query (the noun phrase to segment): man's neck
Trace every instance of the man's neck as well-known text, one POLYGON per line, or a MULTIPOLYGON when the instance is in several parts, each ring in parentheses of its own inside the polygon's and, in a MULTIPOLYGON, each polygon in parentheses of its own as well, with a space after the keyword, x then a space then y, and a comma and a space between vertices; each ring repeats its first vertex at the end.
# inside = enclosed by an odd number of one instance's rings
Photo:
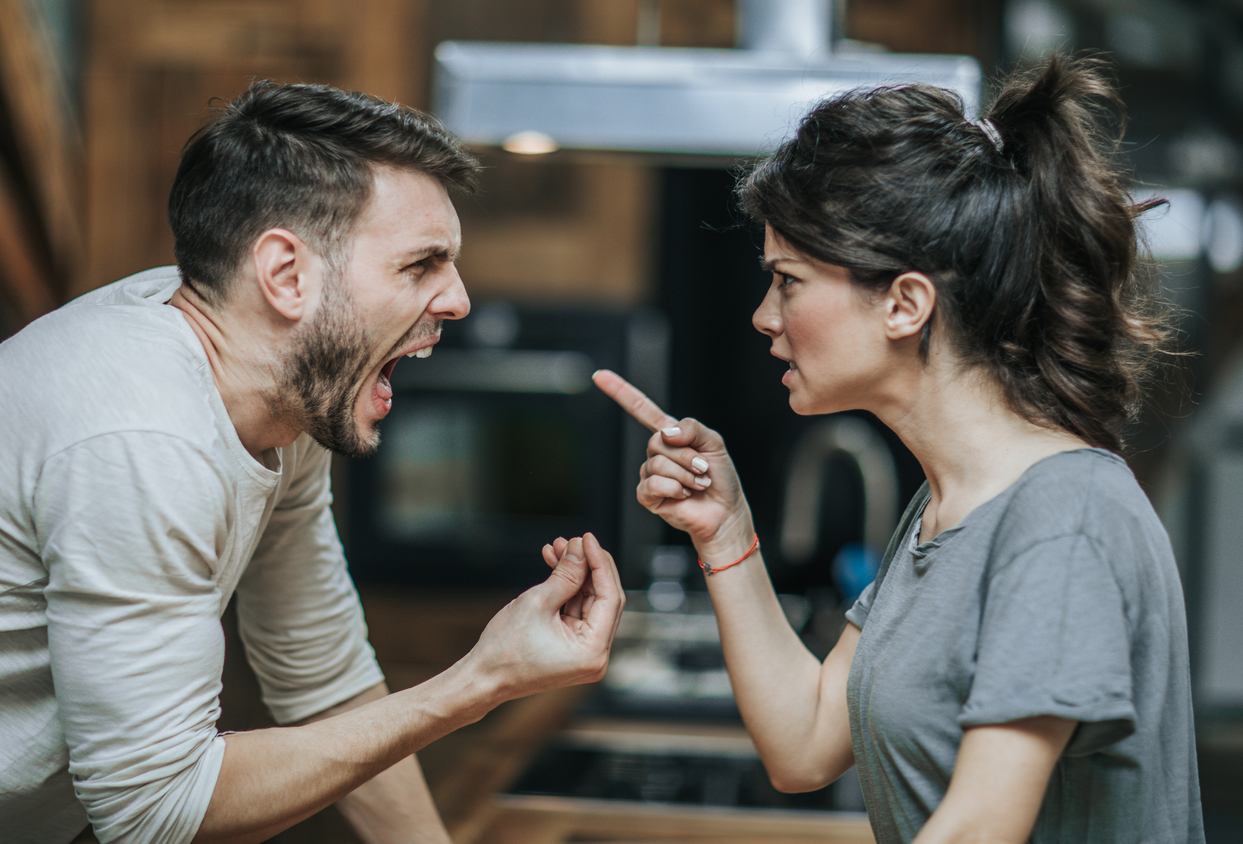
POLYGON ((208 304, 189 286, 182 284, 166 304, 180 310, 203 347, 210 366, 214 382, 237 434, 245 449, 260 462, 265 451, 292 443, 299 433, 298 429, 282 419, 277 400, 280 363, 273 346, 265 345, 266 333, 262 327, 243 324, 237 313, 240 309, 233 301, 218 307, 208 304))

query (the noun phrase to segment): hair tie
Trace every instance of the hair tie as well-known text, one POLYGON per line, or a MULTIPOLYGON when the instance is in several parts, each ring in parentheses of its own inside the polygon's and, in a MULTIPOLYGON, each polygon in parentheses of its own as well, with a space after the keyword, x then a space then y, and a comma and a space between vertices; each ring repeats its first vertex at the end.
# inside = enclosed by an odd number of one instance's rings
POLYGON ((999 130, 991 120, 987 119, 982 119, 974 123, 988 138, 999 153, 1003 151, 1004 142, 999 130))

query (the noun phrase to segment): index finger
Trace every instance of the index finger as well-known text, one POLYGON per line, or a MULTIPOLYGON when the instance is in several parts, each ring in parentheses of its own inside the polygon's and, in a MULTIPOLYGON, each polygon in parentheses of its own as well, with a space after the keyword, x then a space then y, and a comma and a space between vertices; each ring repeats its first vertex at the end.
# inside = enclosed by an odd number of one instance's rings
POLYGON ((616 402, 634 418, 650 430, 654 432, 663 428, 676 425, 678 420, 665 412, 643 393, 620 376, 606 368, 593 373, 592 380, 602 391, 616 402))
POLYGON ((589 532, 583 536, 583 549, 589 567, 595 599, 585 617, 594 628, 610 630, 610 639, 615 636, 619 625, 624 601, 624 596, 619 573, 609 554, 602 548, 594 534, 589 532))

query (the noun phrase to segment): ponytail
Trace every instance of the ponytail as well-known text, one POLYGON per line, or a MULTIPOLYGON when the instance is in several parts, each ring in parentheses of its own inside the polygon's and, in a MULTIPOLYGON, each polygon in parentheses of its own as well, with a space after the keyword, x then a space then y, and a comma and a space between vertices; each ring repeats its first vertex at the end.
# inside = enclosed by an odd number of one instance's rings
POLYGON ((1108 133, 1112 104, 1121 118, 1122 104, 1097 59, 1054 57, 1041 67, 1009 78, 979 123, 967 122, 956 94, 922 85, 850 93, 821 103, 802 122, 796 135, 742 178, 737 193, 743 209, 807 255, 848 269, 856 283, 879 292, 903 271, 923 271, 938 287, 937 314, 926 330, 920 349, 925 355, 934 329, 968 365, 984 367, 999 382, 1012 409, 1034 422, 1070 431, 1093 445, 1119 451, 1123 427, 1139 413, 1146 376, 1171 337, 1151 273, 1137 272, 1135 217, 1159 202, 1131 203, 1116 158, 1119 136, 1108 133))

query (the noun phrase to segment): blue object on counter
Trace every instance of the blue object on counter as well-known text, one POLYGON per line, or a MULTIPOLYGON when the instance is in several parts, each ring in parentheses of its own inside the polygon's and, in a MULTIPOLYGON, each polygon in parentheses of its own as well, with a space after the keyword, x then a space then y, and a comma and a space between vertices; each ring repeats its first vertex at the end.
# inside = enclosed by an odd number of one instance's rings
POLYGON ((865 588, 873 582, 879 570, 880 556, 875 549, 863 543, 848 543, 839 550, 832 563, 831 571, 834 582, 844 597, 847 604, 853 604, 865 588))

